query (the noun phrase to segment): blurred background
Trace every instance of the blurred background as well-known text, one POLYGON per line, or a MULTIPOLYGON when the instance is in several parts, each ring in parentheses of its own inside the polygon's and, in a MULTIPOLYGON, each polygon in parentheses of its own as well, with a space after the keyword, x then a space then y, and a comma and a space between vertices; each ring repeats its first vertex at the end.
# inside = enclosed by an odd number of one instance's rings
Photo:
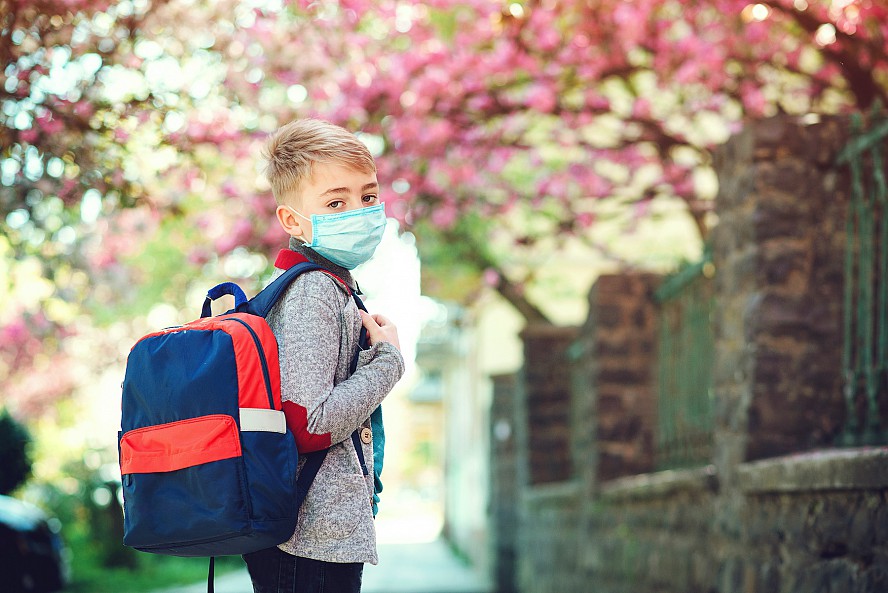
MULTIPOLYGON (((399 328, 409 371, 384 404, 388 444, 378 527, 384 562, 368 576, 371 591, 819 592, 888 591, 888 224, 884 156, 888 88, 888 6, 880 0, 679 1, 675 0, 357 0, 284 2, 272 0, 0 0, 0 495, 0 569, 4 591, 131 592, 177 589, 205 578, 204 561, 150 556, 122 547, 122 501, 115 439, 120 419, 120 385, 129 348, 144 333, 195 319, 207 288, 230 279, 254 295, 269 278, 275 252, 285 245, 259 155, 267 135, 295 117, 318 116, 355 131, 377 159, 390 226, 375 259, 356 271, 369 308, 392 318, 399 328)), ((243 577, 238 558, 219 569, 243 577)))

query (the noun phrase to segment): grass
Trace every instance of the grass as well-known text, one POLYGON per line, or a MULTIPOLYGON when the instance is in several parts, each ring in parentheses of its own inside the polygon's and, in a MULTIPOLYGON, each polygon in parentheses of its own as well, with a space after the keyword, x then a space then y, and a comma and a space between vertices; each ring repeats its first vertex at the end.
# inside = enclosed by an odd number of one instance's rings
MULTIPOLYGON (((185 558, 133 552, 131 557, 132 567, 113 567, 103 566, 98 552, 91 546, 76 546, 69 542, 71 553, 71 581, 64 593, 143 593, 207 581, 208 558, 185 558)), ((241 558, 236 556, 217 557, 215 565, 216 576, 242 568, 244 564, 241 558)))

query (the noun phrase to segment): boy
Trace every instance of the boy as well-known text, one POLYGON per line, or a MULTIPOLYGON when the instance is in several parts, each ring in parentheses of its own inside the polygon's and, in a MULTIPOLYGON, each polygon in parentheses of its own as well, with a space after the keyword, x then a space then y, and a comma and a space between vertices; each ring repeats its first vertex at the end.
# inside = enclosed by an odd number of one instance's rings
POLYGON ((366 147, 350 132, 327 122, 305 118, 283 126, 268 140, 266 174, 277 203, 276 218, 289 237, 289 250, 282 251, 275 266, 284 268, 287 260, 303 258, 321 265, 331 273, 316 271, 304 273, 293 282, 266 318, 279 343, 283 408, 301 454, 330 447, 300 511, 296 530, 289 542, 244 556, 256 593, 359 593, 364 562, 378 563, 372 505, 374 493, 373 436, 369 418, 405 371, 395 326, 385 318, 360 311, 350 293, 359 291, 349 271, 370 258, 381 238, 386 223, 373 159, 366 147), (356 372, 349 374, 362 325, 368 330, 371 348, 360 352, 356 372), (365 469, 361 465, 358 447, 364 455, 365 469), (356 429, 361 438, 351 438, 356 429))

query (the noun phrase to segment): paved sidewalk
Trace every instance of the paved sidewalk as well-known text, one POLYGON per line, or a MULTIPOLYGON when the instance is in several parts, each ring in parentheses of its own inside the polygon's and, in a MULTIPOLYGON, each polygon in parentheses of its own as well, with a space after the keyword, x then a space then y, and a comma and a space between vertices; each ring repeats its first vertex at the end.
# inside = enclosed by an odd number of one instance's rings
MULTIPOLYGON (((455 557, 443 540, 438 539, 431 542, 413 543, 382 543, 378 546, 380 561, 378 566, 366 565, 364 572, 362 593, 489 593, 490 587, 481 577, 455 557)), ((244 569, 215 578, 215 593, 253 593, 248 573, 244 569)), ((167 589, 159 593, 205 593, 206 581, 192 585, 167 589)))
POLYGON ((382 544, 378 546, 380 562, 377 566, 365 565, 362 593, 487 593, 492 589, 477 573, 453 556, 446 543, 442 539, 426 543, 402 543, 382 544))

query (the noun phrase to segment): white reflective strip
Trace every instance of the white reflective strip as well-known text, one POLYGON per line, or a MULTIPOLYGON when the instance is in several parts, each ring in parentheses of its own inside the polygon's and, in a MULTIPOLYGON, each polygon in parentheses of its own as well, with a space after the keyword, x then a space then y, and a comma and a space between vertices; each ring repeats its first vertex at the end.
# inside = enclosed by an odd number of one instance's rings
POLYGON ((256 431, 267 432, 286 433, 286 419, 283 411, 254 408, 240 408, 240 431, 256 431))

